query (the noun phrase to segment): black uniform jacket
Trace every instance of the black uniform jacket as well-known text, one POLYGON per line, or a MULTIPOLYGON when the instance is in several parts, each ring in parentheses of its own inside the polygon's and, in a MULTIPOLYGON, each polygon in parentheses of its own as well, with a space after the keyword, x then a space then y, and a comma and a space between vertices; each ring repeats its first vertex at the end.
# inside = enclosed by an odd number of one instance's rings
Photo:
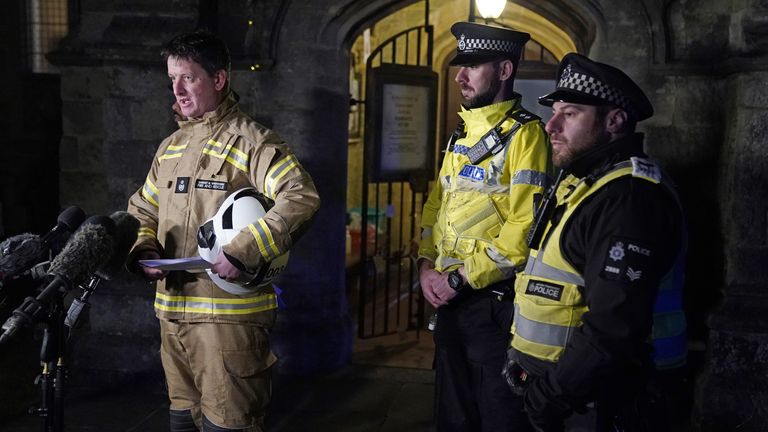
MULTIPOLYGON (((518 360, 525 369, 538 378, 531 383, 526 395, 526 408, 544 414, 566 416, 573 409, 578 409, 591 401, 616 397, 642 382, 642 373, 652 367, 649 338, 652 322, 653 306, 660 279, 671 269, 682 245, 683 215, 675 195, 665 186, 630 176, 612 181, 583 201, 568 222, 559 241, 565 258, 582 274, 585 282, 583 291, 589 310, 583 317, 583 324, 570 339, 565 351, 557 363, 546 362, 518 353, 518 360), (616 253, 611 257, 611 249, 619 241, 641 246, 640 253, 626 253, 618 264, 640 270, 640 278, 633 281, 604 271, 605 265, 616 265, 616 253)), ((597 178, 617 163, 635 156, 643 157, 643 134, 635 134, 597 147, 573 161, 566 171, 579 178, 597 178)), ((562 216, 564 208, 556 208, 554 223, 562 216)))

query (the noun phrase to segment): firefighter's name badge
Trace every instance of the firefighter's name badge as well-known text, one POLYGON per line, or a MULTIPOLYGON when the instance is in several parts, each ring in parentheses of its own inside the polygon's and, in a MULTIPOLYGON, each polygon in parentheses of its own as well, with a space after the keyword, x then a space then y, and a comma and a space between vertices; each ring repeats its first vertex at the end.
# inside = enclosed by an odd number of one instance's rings
POLYGON ((195 188, 199 189, 203 189, 221 191, 227 191, 227 182, 198 179, 195 184, 195 188))

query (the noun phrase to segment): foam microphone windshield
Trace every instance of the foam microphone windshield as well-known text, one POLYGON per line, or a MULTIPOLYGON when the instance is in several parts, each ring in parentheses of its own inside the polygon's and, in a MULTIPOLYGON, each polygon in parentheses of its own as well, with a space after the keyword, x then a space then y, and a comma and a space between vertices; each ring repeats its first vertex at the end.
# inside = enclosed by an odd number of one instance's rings
POLYGON ((110 280, 118 276, 125 268, 125 263, 129 253, 136 241, 141 222, 128 212, 122 211, 118 211, 109 216, 114 222, 115 226, 114 245, 114 249, 111 258, 95 273, 102 279, 110 280))
POLYGON ((39 236, 34 234, 24 233, 9 238, 0 243, 0 280, 4 280, 18 275, 26 271, 33 265, 47 259, 48 255, 48 249, 45 243, 39 236))
POLYGON ((72 284, 79 284, 83 282, 111 259, 115 246, 114 234, 116 229, 115 223, 111 218, 104 216, 92 216, 84 222, 72 236, 62 251, 51 263, 49 274, 62 277, 72 284))
POLYGON ((85 219, 85 214, 83 210, 76 206, 70 206, 60 213, 58 217, 56 226, 41 238, 50 248, 52 255, 56 255, 62 250, 72 233, 82 224, 85 219))
POLYGON ((33 234, 26 233, 11 237, 0 243, 0 281, 10 279, 24 274, 37 264, 48 261, 51 255, 55 256, 62 250, 71 234, 82 223, 85 218, 83 210, 75 206, 71 206, 66 209, 58 216, 56 225, 47 233, 41 237, 33 234))

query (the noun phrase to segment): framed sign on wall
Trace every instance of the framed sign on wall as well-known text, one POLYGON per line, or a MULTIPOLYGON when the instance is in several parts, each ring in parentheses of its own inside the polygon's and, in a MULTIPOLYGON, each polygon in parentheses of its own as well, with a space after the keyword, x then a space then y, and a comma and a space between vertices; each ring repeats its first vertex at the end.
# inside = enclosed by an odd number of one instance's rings
POLYGON ((366 145, 372 157, 368 158, 369 168, 369 181, 379 182, 394 181, 409 181, 416 176, 430 178, 434 177, 435 136, 437 100, 437 74, 427 67, 406 65, 384 64, 370 71, 367 94, 374 97, 368 97, 366 118, 368 122, 366 129, 366 145))

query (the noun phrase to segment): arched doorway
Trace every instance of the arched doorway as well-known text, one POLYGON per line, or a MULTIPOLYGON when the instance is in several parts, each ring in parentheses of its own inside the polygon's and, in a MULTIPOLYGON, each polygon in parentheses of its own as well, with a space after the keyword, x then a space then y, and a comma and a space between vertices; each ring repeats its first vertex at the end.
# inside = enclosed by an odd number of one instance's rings
MULTIPOLYGON (((368 105, 376 102, 366 92, 366 62, 378 46, 404 30, 426 23, 434 29, 434 54, 431 64, 438 75, 439 87, 436 110, 437 116, 434 147, 434 168, 438 166, 445 137, 454 129, 459 102, 458 92, 453 81, 455 74, 447 65, 455 50, 455 40, 450 33, 450 27, 454 22, 467 20, 469 5, 466 0, 418 1, 371 20, 350 39, 350 60, 349 77, 351 102, 349 124, 347 197, 347 295, 350 300, 350 311, 357 328, 353 361, 398 366, 430 368, 432 361, 431 334, 425 331, 424 324, 431 312, 421 299, 415 263, 415 245, 420 235, 419 224, 422 206, 427 194, 407 181, 384 185, 363 179, 367 156, 366 130, 368 105)), ((539 14, 510 3, 504 13, 494 25, 511 27, 530 32, 534 37, 526 49, 515 87, 525 94, 524 103, 529 109, 536 111, 535 98, 544 93, 552 86, 558 60, 567 52, 576 51, 576 45, 568 34, 539 14)))

